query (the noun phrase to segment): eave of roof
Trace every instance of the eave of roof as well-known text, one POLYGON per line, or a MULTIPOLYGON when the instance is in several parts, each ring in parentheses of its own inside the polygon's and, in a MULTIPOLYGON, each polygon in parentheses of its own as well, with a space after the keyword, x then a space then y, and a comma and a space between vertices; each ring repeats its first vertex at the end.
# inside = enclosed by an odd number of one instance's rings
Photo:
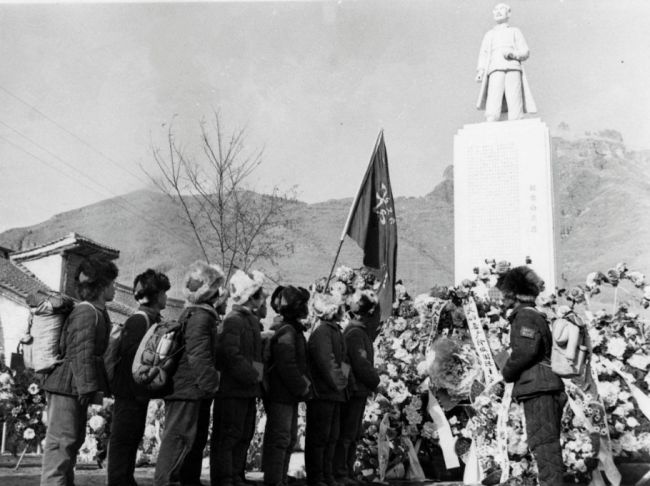
POLYGON ((13 261, 19 261, 30 260, 54 254, 59 254, 71 250, 77 250, 85 247, 102 253, 111 259, 115 259, 119 257, 119 250, 98 243, 88 238, 73 232, 61 238, 27 250, 15 251, 8 256, 13 261))

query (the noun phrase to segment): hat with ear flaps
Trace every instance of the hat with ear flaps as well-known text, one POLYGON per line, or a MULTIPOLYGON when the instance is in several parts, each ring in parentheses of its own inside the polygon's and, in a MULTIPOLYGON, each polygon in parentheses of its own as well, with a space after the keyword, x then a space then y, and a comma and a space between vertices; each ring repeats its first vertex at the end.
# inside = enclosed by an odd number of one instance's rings
POLYGON ((519 266, 507 271, 499 276, 496 286, 501 292, 513 295, 519 300, 525 302, 534 302, 536 298, 544 288, 544 281, 530 268, 526 266, 519 266))
POLYGON ((192 304, 206 303, 218 295, 225 282, 225 274, 218 265, 208 264, 202 261, 197 261, 190 265, 189 270, 184 279, 183 286, 183 293, 187 301, 192 304))
POLYGON ((229 290, 233 303, 238 304, 245 304, 263 285, 265 276, 261 272, 253 270, 250 274, 241 270, 236 270, 234 274, 231 276, 229 284, 229 290))
POLYGON ((344 304, 342 297, 337 293, 330 294, 320 293, 314 293, 310 301, 310 305, 316 317, 325 320, 330 320, 335 318, 344 304))
POLYGON ((356 315, 364 317, 372 315, 377 307, 378 301, 376 293, 371 290, 357 290, 348 300, 348 305, 350 309, 350 312, 356 315))

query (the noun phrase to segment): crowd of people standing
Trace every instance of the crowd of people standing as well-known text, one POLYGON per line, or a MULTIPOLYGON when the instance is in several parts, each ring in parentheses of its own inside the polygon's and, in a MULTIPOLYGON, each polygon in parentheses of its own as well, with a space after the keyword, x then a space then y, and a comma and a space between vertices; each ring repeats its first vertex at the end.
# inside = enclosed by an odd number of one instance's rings
POLYGON ((214 486, 246 486, 245 472, 247 453, 254 434, 257 408, 262 402, 267 416, 262 449, 263 482, 270 486, 288 485, 289 461, 297 440, 298 404, 307 401, 305 452, 306 481, 309 486, 353 486, 359 483, 353 468, 366 400, 379 384, 379 377, 373 363, 372 326, 378 315, 377 296, 370 290, 359 291, 346 303, 336 295, 314 294, 299 286, 277 286, 270 296, 270 305, 277 314, 270 331, 264 331, 261 319, 266 318, 268 297, 262 273, 236 270, 228 280, 220 267, 201 262, 192 263, 182 284, 186 305, 178 321, 182 324, 182 348, 168 382, 155 392, 134 380, 132 365, 139 346, 149 328, 160 321, 171 283, 165 274, 149 269, 135 277, 132 293, 140 308, 125 321, 119 340, 118 360, 112 379, 108 379, 103 357, 109 342, 111 323, 105 304, 113 299, 118 268, 111 261, 89 258, 79 266, 75 278, 79 302, 66 321, 60 340, 62 360, 44 379, 44 387, 48 395, 48 428, 45 442, 41 486, 72 486, 76 456, 85 439, 87 407, 109 393, 115 398, 107 464, 108 486, 133 486, 137 450, 144 433, 149 399, 162 398, 165 404, 165 421, 154 477, 154 485, 199 486, 205 446, 210 439, 210 483, 214 486), (307 338, 304 325, 310 307, 318 322, 307 338), (344 331, 340 324, 346 312, 350 318, 344 331))

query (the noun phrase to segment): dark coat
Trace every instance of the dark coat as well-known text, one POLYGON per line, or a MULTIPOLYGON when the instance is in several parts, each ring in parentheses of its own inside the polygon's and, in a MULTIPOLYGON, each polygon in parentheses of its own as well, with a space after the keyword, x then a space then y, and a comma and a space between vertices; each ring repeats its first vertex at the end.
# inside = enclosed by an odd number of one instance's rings
POLYGON ((218 339, 217 350, 218 348, 220 369, 222 369, 221 384, 218 394, 221 397, 228 397, 249 398, 261 396, 261 389, 260 376, 252 363, 256 362, 262 364, 262 346, 259 319, 246 307, 239 305, 234 305, 231 312, 225 318, 218 339))
POLYGON ((533 304, 522 303, 515 308, 509 317, 511 324, 510 339, 512 352, 501 371, 506 382, 514 382, 513 398, 522 400, 543 394, 558 392, 564 389, 562 380, 551 370, 550 363, 552 344, 552 335, 549 324, 542 313, 534 309, 533 304))
POLYGON ((137 384, 133 379, 132 368, 134 358, 138 348, 143 338, 149 327, 156 323, 160 322, 161 318, 160 314, 155 310, 147 306, 141 305, 138 312, 129 317, 125 322, 120 340, 119 357, 115 372, 115 376, 113 380, 110 384, 113 395, 119 398, 133 400, 137 398, 143 399, 162 396, 166 393, 154 394, 149 390, 137 384), (147 313, 148 318, 148 322, 146 317, 141 312, 147 313))
POLYGON ((321 320, 317 327, 311 334, 308 341, 308 357, 309 369, 315 397, 322 400, 329 400, 342 402, 347 399, 346 388, 348 380, 342 369, 342 364, 347 361, 345 343, 339 323, 321 320))
POLYGON ((106 309, 100 309, 87 302, 83 302, 76 305, 64 324, 59 345, 63 358, 63 362, 55 367, 44 379, 43 388, 47 391, 59 394, 74 396, 96 392, 108 392, 107 374, 104 366, 103 355, 108 344, 111 323, 106 309))
POLYGON ((189 305, 178 320, 184 325, 184 347, 171 381, 171 392, 164 398, 168 400, 197 400, 212 397, 219 387, 220 377, 215 365, 215 351, 214 336, 218 321, 218 314, 213 308, 207 305, 189 305))
POLYGON ((290 404, 305 400, 310 389, 309 382, 307 360, 307 344, 301 324, 296 322, 281 322, 277 327, 275 333, 270 339, 270 354, 268 374, 269 389, 265 398, 271 401, 290 404))
POLYGON ((347 355, 351 368, 351 372, 348 387, 351 396, 358 397, 366 397, 375 391, 380 381, 379 375, 374 366, 374 349, 365 322, 354 320, 348 324, 343 333, 344 338, 347 351, 347 355))

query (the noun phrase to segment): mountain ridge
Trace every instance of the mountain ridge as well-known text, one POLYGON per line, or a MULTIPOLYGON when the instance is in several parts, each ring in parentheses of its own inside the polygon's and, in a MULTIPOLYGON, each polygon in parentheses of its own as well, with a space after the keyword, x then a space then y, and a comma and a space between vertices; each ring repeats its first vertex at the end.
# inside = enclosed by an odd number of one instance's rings
MULTIPOLYGON (((581 282, 589 271, 605 270, 623 259, 633 268, 646 273, 649 269, 650 250, 645 243, 650 239, 650 151, 627 151, 621 135, 612 129, 578 137, 552 136, 552 157, 556 183, 559 276, 568 284, 581 282)), ((179 283, 188 264, 202 255, 188 225, 179 217, 177 208, 167 196, 144 189, 59 214, 35 225, 0 232, 0 245, 21 250, 45 243, 73 231, 120 250, 120 282, 129 285, 136 274, 148 267, 155 267, 167 272, 174 284, 171 295, 180 296, 179 283), (138 216, 134 208, 148 216, 138 216)), ((424 196, 395 198, 399 240, 398 275, 414 293, 426 291, 434 284, 447 285, 453 284, 453 169, 450 165, 444 172, 443 180, 424 196)), ((345 198, 313 203, 297 201, 289 207, 297 223, 287 236, 294 243, 294 254, 278 258, 276 264, 262 262, 260 266, 277 281, 306 285, 329 272, 352 198, 345 198)), ((363 256, 355 242, 346 239, 338 263, 358 267, 363 256)))

